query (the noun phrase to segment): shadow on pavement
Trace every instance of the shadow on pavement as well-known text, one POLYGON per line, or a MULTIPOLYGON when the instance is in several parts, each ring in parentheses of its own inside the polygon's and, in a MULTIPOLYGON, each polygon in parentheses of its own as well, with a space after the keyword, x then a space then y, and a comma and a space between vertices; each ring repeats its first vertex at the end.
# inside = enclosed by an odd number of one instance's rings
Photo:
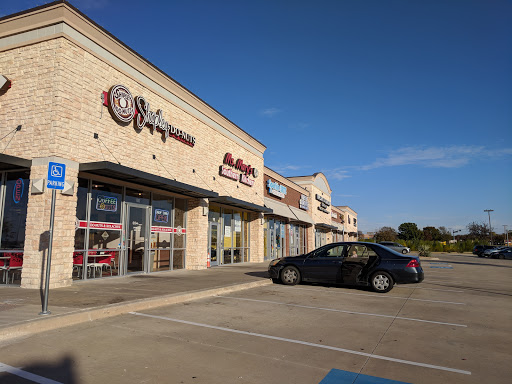
POLYGON ((20 367, 8 367, 0 365, 0 382, 3 384, 38 383, 55 383, 78 384, 78 379, 74 369, 76 364, 72 356, 66 356, 60 360, 54 363, 42 362, 37 362, 20 367))

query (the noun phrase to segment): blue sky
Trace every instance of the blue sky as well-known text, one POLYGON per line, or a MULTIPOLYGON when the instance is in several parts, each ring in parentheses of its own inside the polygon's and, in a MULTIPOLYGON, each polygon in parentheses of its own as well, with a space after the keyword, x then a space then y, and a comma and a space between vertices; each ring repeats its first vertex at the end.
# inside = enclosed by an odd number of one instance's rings
MULTIPOLYGON (((323 172, 330 182, 333 205, 349 205, 358 213, 359 229, 366 233, 387 225, 396 228, 403 222, 415 222, 420 226, 445 226, 452 229, 463 229, 472 221, 489 222, 484 209, 494 209, 491 215, 493 230, 503 234, 503 225, 512 225, 512 2, 503 0, 341 0, 337 1, 231 0, 145 1, 77 0, 70 3, 267 146, 264 164, 287 177, 323 172)), ((0 5, 1 16, 46 3, 42 1, 21 0, 0 5)))

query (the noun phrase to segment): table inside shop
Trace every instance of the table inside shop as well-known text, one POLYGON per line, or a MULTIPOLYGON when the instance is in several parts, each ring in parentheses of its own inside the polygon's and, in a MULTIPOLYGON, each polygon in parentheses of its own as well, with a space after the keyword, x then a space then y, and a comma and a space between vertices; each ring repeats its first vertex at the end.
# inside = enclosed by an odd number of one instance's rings
MULTIPOLYGON (((102 271, 103 266, 104 263, 96 263, 96 258, 102 258, 106 256, 108 254, 104 252, 101 252, 101 253, 94 255, 88 255, 87 257, 89 261, 89 258, 95 259, 93 263, 87 263, 87 267, 92 267, 94 270, 94 278, 96 278, 96 269, 100 267, 102 271)), ((102 272, 100 273, 100 277, 102 277, 102 272)))
POLYGON ((11 257, 12 256, 0 256, 0 260, 4 260, 4 265, 1 267, 3 272, 3 281, 7 283, 8 282, 5 277, 6 271, 8 275, 8 268, 11 257))

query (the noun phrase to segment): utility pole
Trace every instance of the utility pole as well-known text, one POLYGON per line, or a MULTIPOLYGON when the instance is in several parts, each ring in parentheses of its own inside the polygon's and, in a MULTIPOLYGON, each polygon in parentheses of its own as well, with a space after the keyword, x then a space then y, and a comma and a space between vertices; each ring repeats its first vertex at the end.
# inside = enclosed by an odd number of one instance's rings
POLYGON ((495 211, 491 209, 487 209, 483 211, 486 212, 487 212, 489 217, 489 222, 490 236, 491 242, 490 246, 491 245, 493 244, 492 233, 492 228, 491 223, 490 212, 491 212, 495 211))
POLYGON ((508 225, 503 225, 504 229, 504 233, 506 234, 506 244, 508 247, 508 231, 507 229, 508 225))

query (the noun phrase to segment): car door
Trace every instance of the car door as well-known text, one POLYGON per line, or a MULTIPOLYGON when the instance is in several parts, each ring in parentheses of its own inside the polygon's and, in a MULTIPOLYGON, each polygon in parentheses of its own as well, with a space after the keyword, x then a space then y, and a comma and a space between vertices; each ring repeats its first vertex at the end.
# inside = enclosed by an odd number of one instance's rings
POLYGON ((345 245, 335 243, 324 246, 313 252, 306 258, 302 267, 302 271, 304 280, 309 281, 332 282, 337 282, 341 281, 341 268, 345 245))
POLYGON ((360 281, 362 271, 369 261, 369 257, 375 255, 375 252, 365 245, 359 244, 353 244, 346 248, 346 254, 344 254, 343 262, 341 268, 341 281, 343 284, 354 285, 360 281))

